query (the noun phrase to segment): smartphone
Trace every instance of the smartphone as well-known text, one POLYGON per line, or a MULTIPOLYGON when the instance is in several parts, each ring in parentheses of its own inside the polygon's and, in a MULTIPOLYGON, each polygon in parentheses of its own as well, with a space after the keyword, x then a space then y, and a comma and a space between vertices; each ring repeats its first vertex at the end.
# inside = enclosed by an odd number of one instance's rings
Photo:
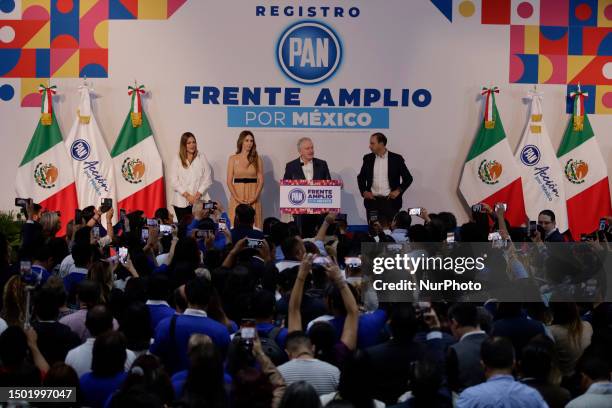
POLYGON ((25 208, 30 204, 32 200, 28 198, 15 198, 15 206, 25 208))
POLYGON ((599 224, 599 231, 603 231, 607 230, 608 226, 608 224, 606 218, 601 218, 599 224))
POLYGON ((378 219, 378 211, 376 210, 372 210, 368 211, 368 218, 370 222, 379 220, 378 219))
POLYGON ((402 251, 403 247, 403 245, 401 244, 387 244, 386 249, 393 252, 398 252, 402 251))
POLYGON ((530 221, 529 224, 529 236, 530 236, 534 235, 537 231, 537 222, 535 221, 530 221))
POLYGON ((205 209, 212 210, 216 208, 216 203, 212 201, 208 201, 210 202, 205 202, 203 205, 203 209, 205 209))
POLYGON ((163 225, 163 224, 159 226, 160 230, 160 233, 165 236, 171 235, 172 233, 173 228, 172 225, 163 225))
POLYGON ((112 198, 103 198, 101 204, 100 210, 104 213, 109 211, 112 208, 113 202, 112 198))
POLYGON ((241 324, 240 335, 242 340, 249 342, 254 340, 256 332, 256 321, 253 319, 242 319, 241 324))
POLYGON ((410 216, 420 216, 421 214, 421 208, 410 208, 408 212, 410 216))
POLYGON ((330 262, 329 258, 322 256, 318 256, 313 259, 313 264, 322 265, 329 265, 330 263, 330 262))
POLYGON ((472 211, 472 212, 477 213, 484 213, 486 212, 486 208, 480 203, 478 204, 476 204, 471 207, 472 211))
POLYGON ((92 232, 94 239, 99 239, 100 237, 100 228, 99 226, 95 226, 92 228, 92 232))
POLYGON ((157 219, 153 218, 147 218, 146 225, 150 227, 157 227, 159 224, 157 219))
POLYGON ((454 243, 455 241, 455 236, 454 232, 450 232, 446 234, 448 235, 447 236, 446 241, 448 243, 454 243))
POLYGON ((119 247, 118 256, 118 258, 121 264, 125 264, 127 261, 128 253, 128 249, 125 247, 119 247))
POLYGON ((144 227, 143 226, 141 233, 141 239, 144 243, 145 242, 148 240, 149 236, 149 232, 148 228, 144 227))
POLYGON ((361 266, 361 259, 358 257, 345 257, 344 260, 345 265, 348 267, 356 268, 361 266))
POLYGON ((337 213, 336 216, 335 220, 338 222, 339 221, 347 222, 347 214, 345 213, 337 213))
POLYGON ((225 218, 219 218, 218 223, 218 227, 219 231, 223 231, 227 230, 227 223, 225 218))
POLYGON ((253 248, 258 249, 263 247, 263 240, 259 239, 249 238, 247 238, 247 247, 249 248, 253 248))
POLYGON ((505 211, 507 211, 507 204, 505 203, 496 203, 495 208, 496 212, 499 208, 501 208, 505 211))
POLYGON ((81 210, 77 208, 75 211, 74 223, 78 225, 82 223, 83 222, 82 217, 81 210))
POLYGON ((123 220, 126 218, 127 214, 125 209, 120 209, 120 219, 123 220))
POLYGON ((201 240, 206 239, 207 235, 214 231, 210 230, 201 230, 199 229, 195 231, 195 236, 197 240, 201 240))

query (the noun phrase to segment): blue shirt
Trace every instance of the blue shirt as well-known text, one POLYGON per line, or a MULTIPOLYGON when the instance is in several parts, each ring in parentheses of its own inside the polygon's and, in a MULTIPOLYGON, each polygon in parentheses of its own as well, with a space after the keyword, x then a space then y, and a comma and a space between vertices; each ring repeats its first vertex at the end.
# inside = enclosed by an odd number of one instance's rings
POLYGON ((31 268, 32 272, 38 275, 38 279, 40 284, 44 284, 51 275, 44 267, 37 265, 32 265, 31 268))
POLYGON ((187 350, 189 337, 195 333, 199 333, 208 335, 219 350, 223 357, 228 349, 230 338, 228 330, 225 326, 218 322, 205 316, 203 311, 191 309, 187 309, 184 314, 177 317, 176 322, 174 343, 171 343, 170 334, 170 326, 172 317, 168 317, 160 321, 155 331, 154 341, 150 348, 150 352, 160 357, 166 366, 169 373, 173 373, 178 371, 187 369, 189 364, 187 350))
MULTIPOLYGON (((215 223, 215 236, 214 245, 215 249, 219 250, 223 250, 227 244, 225 236, 218 228, 218 223, 215 223)), ((194 218, 191 223, 187 226, 186 231, 186 236, 191 236, 192 231, 197 228, 200 221, 194 218)), ((223 212, 220 217, 226 219, 226 228, 231 229, 231 223, 228 216, 226 212, 223 212)), ((206 251, 205 250, 203 242, 199 246, 202 251, 206 251)))
POLYGON ((483 383, 468 388, 464 390, 456 401, 456 408, 549 408, 537 390, 517 381, 510 375, 495 375, 483 383))
POLYGON ((249 227, 239 226, 231 230, 232 242, 235 244, 241 239, 246 237, 256 239, 264 239, 263 232, 249 227))
POLYGON ((84 406, 90 406, 94 408, 102 408, 111 394, 118 390, 126 378, 128 373, 121 372, 112 377, 97 377, 93 375, 94 374, 90 372, 80 376, 80 386, 83 397, 84 406))
POLYGON ((169 306, 166 302, 152 301, 147 301, 147 306, 149 310, 150 314, 151 326, 154 332, 160 321, 166 318, 170 317, 175 314, 175 310, 169 306))
POLYGON ((76 287, 78 283, 87 278, 87 270, 82 268, 74 268, 76 269, 86 271, 83 274, 82 271, 75 272, 71 272, 65 276, 63 280, 66 291, 69 296, 76 291, 76 287))
MULTIPOLYGON (((267 337, 269 332, 275 328, 275 325, 271 323, 257 323, 256 327, 259 337, 267 337)), ((285 348, 286 340, 288 333, 287 328, 282 328, 278 333, 275 339, 273 339, 282 350, 286 349, 285 348)))
MULTIPOLYGON (((379 309, 373 312, 361 314, 359 317, 358 334, 358 348, 362 349, 379 344, 385 340, 384 330, 387 319, 386 311, 379 309)), ((335 327, 338 341, 341 338, 345 317, 337 318, 330 319, 329 323, 335 327)))

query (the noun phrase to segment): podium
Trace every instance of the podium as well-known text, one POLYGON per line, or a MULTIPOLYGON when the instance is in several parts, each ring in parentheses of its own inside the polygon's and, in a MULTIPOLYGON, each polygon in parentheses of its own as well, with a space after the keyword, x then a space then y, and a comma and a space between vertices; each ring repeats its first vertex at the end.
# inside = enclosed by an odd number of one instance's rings
POLYGON ((341 211, 341 194, 342 182, 338 180, 280 180, 280 210, 282 214, 317 214, 333 212, 336 213, 341 211))

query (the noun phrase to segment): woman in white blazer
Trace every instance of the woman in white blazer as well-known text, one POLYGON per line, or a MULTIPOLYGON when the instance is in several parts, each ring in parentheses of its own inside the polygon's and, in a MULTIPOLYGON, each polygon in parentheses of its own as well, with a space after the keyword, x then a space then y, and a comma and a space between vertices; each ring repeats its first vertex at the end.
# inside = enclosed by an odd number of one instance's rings
POLYGON ((200 199, 205 200, 210 200, 207 190, 212 184, 212 170, 204 154, 197 151, 197 142, 195 136, 190 132, 185 132, 181 137, 179 151, 179 157, 173 162, 171 184, 174 191, 172 203, 179 223, 184 216, 191 213, 193 204, 200 199))

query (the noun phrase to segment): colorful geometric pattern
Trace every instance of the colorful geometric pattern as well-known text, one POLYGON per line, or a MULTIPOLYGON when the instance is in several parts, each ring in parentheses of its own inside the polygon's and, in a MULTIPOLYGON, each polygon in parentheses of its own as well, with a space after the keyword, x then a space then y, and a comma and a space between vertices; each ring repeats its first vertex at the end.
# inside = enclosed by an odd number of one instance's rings
MULTIPOLYGON (((148 19, 163 20, 169 18, 188 0, 21 0, 21 20, 0 19, 0 76, 6 78, 21 78, 21 107, 40 107, 41 98, 36 91, 40 83, 48 84, 48 78, 75 78, 79 77, 100 78, 108 78, 108 48, 109 20, 141 20, 148 19)), ((9 100, 15 95, 11 85, 0 83, 0 100, 9 100)), ((15 0, 0 0, 0 18, 3 13, 12 13, 16 6, 15 0)))
MULTIPOLYGON (((450 22, 460 24, 480 20, 480 24, 493 25, 509 25, 510 31, 509 83, 538 84, 567 84, 568 95, 580 83, 583 89, 589 92, 585 107, 586 113, 612 114, 612 0, 430 0, 450 22)), ((567 113, 572 113, 572 103, 568 99, 567 113)))

